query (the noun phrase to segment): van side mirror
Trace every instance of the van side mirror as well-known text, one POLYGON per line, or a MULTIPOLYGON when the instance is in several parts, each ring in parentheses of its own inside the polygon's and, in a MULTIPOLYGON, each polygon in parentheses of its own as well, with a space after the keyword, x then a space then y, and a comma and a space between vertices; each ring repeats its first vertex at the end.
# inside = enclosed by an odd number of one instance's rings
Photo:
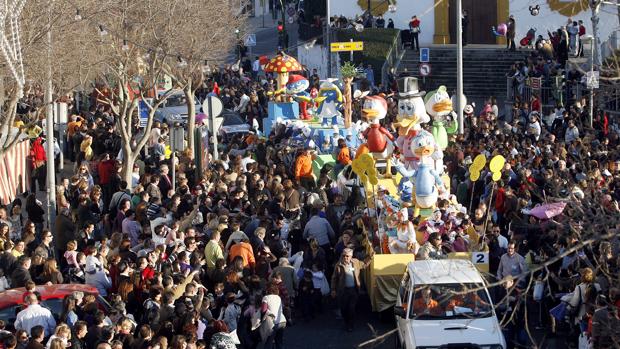
POLYGON ((406 316, 406 310, 401 306, 394 306, 394 312, 395 316, 402 317, 400 318, 405 318, 406 316))

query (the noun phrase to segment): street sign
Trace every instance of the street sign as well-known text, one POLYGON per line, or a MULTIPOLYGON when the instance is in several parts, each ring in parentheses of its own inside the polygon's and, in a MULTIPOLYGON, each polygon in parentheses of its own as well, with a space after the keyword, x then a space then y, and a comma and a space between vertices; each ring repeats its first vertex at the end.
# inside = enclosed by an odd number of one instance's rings
POLYGON ((205 100, 203 103, 203 112, 208 118, 208 128, 211 134, 213 143, 213 159, 218 160, 219 158, 217 140, 217 130, 219 130, 219 126, 218 126, 215 118, 221 114, 223 110, 223 103, 218 97, 210 95, 205 100))
POLYGON ((256 34, 247 34, 244 40, 244 44, 247 48, 248 47, 256 46, 256 34))
POLYGON ((356 42, 337 42, 331 43, 330 47, 330 51, 333 52, 360 51, 361 51, 365 48, 362 41, 358 41, 356 42))
POLYGON ((430 75, 431 73, 431 65, 428 63, 421 63, 419 67, 419 72, 422 77, 425 77, 430 75))
POLYGON ((294 7, 290 6, 289 6, 287 10, 287 14, 292 17, 293 16, 296 14, 296 11, 294 7))
POLYGON ((148 105, 147 107, 147 102, 150 106, 150 101, 146 100, 140 100, 138 104, 139 125, 139 127, 143 128, 147 126, 150 109, 148 105))
POLYGON ((208 96, 202 104, 203 112, 208 117, 210 117, 209 112, 210 110, 213 115, 213 117, 217 117, 218 116, 222 113, 223 109, 223 104, 221 100, 217 97, 215 96, 208 96))
POLYGON ((599 76, 599 71, 588 71, 586 75, 586 84, 588 89, 598 89, 599 87, 599 80, 600 74, 599 76))
POLYGON ((184 145, 185 131, 182 127, 175 126, 171 128, 170 146, 173 151, 179 150, 183 150, 184 149, 184 145))
POLYGON ((421 48, 420 51, 420 56, 419 61, 423 63, 428 63, 430 60, 430 49, 428 48, 421 48))
POLYGON ((530 78, 530 84, 532 89, 540 89, 541 87, 541 82, 542 78, 541 78, 534 77, 530 78))

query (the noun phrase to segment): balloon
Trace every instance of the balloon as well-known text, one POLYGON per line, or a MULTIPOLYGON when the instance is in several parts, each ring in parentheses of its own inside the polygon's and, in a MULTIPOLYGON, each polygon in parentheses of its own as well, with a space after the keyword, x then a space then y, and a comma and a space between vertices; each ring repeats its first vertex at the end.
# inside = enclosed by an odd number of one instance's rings
POLYGON ((505 159, 504 157, 500 155, 496 155, 496 156, 492 158, 489 164, 489 169, 490 167, 491 172, 495 173, 497 172, 501 172, 505 163, 505 159))
POLYGON ((486 163, 486 158, 484 154, 478 154, 474 159, 474 161, 470 167, 471 169, 473 165, 475 169, 482 170, 484 167, 486 163))
POLYGON ((507 32, 507 25, 504 23, 500 23, 497 28, 497 33, 501 35, 499 36, 505 36, 507 32))
POLYGON ((473 171, 475 172, 470 172, 470 179, 472 182, 476 182, 479 178, 480 176, 480 172, 478 171, 473 171))
POLYGON ((499 181, 500 178, 501 180, 501 172, 497 172, 493 173, 492 177, 493 181, 499 181))
POLYGON ((371 185, 376 186, 378 184, 378 180, 377 176, 372 176, 372 175, 368 177, 368 179, 371 185))

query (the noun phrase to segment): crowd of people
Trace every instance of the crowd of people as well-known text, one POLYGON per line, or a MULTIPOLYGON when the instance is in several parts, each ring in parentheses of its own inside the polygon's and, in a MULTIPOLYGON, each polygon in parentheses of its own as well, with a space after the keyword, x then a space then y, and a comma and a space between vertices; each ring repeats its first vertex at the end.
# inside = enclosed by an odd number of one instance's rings
MULTIPOLYGON (((23 304, 12 323, 1 323, 4 348, 162 348, 257 348, 283 348, 287 326, 311 320, 335 304, 343 321, 343 330, 351 332, 356 324, 356 306, 366 287, 363 276, 374 254, 384 252, 378 228, 385 213, 367 209, 361 191, 341 185, 326 168, 317 176, 310 170, 314 149, 292 145, 290 127, 278 126, 269 134, 260 135, 274 81, 270 76, 253 79, 227 67, 215 71, 199 97, 218 89, 225 108, 237 110, 252 127, 253 133, 231 137, 221 148, 221 158, 199 173, 188 151, 180 151, 174 164, 164 150, 169 137, 168 125, 155 123, 146 149, 135 164, 130 182, 121 176, 122 162, 118 157, 121 145, 113 115, 94 98, 88 110, 73 111, 66 135, 66 159, 75 165, 73 174, 62 178, 57 189, 57 214, 53 231, 45 227, 46 208, 37 200, 36 180, 29 194, 0 209, 0 288, 24 288, 23 304), (62 314, 52 314, 45 306, 36 286, 79 282, 94 287, 107 301, 103 308, 92 294, 77 292, 64 297, 62 314), (176 172, 174 184, 171 175, 172 165, 176 172)), ((531 347, 536 341, 529 330, 534 321, 559 336, 566 334, 570 345, 577 344, 579 336, 587 338, 595 348, 609 348, 618 343, 620 295, 620 221, 620 130, 617 123, 597 113, 593 128, 588 127, 587 102, 569 100, 550 125, 542 123, 542 110, 525 102, 514 106, 512 113, 503 114, 492 96, 477 113, 472 105, 466 106, 466 133, 452 136, 443 156, 452 196, 439 201, 433 215, 424 221, 409 215, 418 230, 427 232, 416 259, 444 259, 449 252, 489 251, 489 284, 509 347, 531 347), (470 181, 469 166, 477 154, 504 155, 507 160, 498 183, 486 169, 477 181, 470 181), (543 220, 528 213, 535 206, 557 201, 566 202, 564 213, 543 220), (548 312, 563 301, 569 306, 568 315, 554 319, 548 312), (536 310, 539 319, 526 316, 536 310)), ((394 87, 379 92, 389 108, 382 126, 396 135, 397 102, 394 87)), ((344 171, 354 155, 349 136, 334 143, 333 150, 344 171)), ((353 105, 353 123, 361 119, 361 98, 353 105)), ((310 76, 312 86, 317 87, 320 79, 310 76)), ((47 161, 39 151, 37 161, 47 161)))

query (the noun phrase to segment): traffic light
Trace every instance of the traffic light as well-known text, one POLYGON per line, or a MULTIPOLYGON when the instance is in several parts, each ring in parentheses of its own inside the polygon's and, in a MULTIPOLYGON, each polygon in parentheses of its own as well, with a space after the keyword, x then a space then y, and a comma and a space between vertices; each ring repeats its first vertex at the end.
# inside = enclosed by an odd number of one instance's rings
POLYGON ((278 21, 277 29, 278 33, 278 46, 285 48, 289 47, 288 46, 288 40, 284 25, 281 21, 278 21))

